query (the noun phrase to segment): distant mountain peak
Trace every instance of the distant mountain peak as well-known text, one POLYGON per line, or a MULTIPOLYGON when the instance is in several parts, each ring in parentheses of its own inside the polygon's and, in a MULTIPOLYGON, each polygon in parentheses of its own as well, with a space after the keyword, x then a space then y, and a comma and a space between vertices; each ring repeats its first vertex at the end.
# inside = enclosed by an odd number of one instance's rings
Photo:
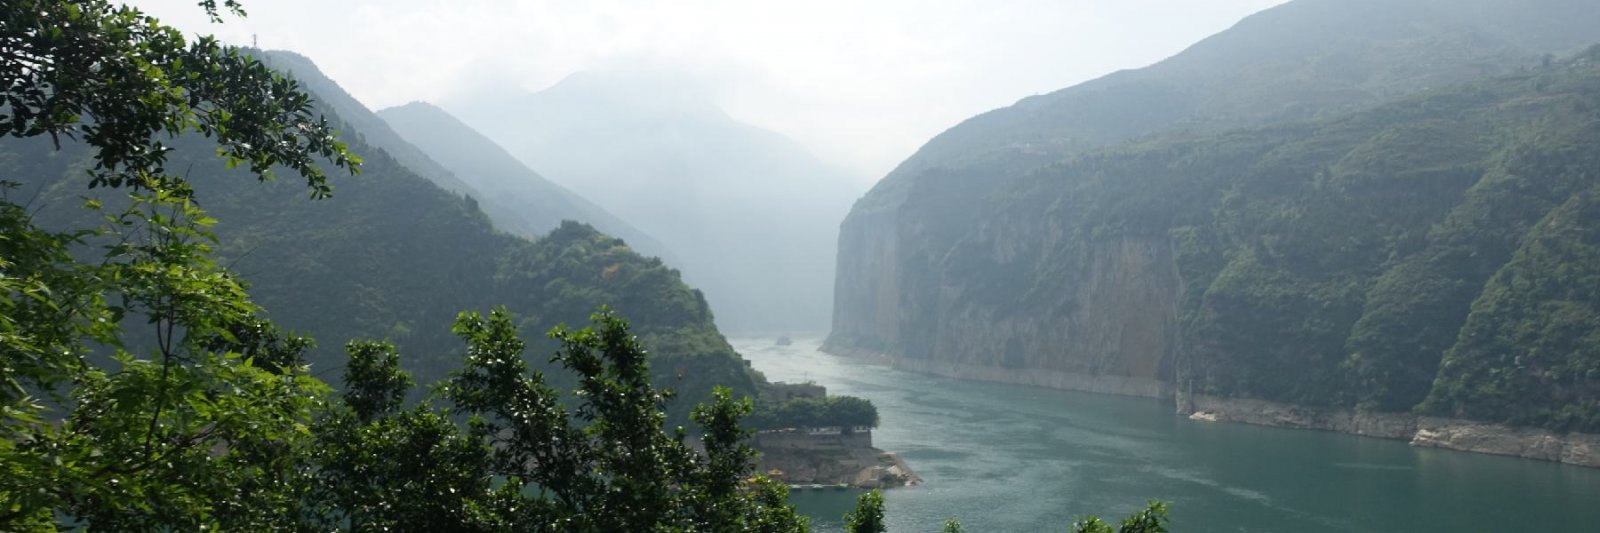
POLYGON ((601 105, 626 108, 630 115, 643 118, 658 118, 665 116, 712 118, 732 120, 709 96, 710 90, 697 80, 681 75, 652 70, 595 69, 575 72, 546 88, 534 93, 534 97, 583 106, 601 105))

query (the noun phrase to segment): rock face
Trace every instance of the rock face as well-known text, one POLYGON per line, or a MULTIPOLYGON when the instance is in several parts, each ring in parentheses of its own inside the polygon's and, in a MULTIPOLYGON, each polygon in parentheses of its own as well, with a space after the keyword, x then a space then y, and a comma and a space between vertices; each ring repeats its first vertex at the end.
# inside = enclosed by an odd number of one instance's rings
POLYGON ((1600 468, 1600 434, 1558 434, 1542 430, 1511 428, 1496 425, 1449 419, 1423 418, 1420 427, 1411 440, 1412 446, 1433 447, 1513 456, 1600 468))
POLYGON ((838 249, 831 332, 827 342, 832 350, 856 349, 869 351, 894 352, 893 345, 900 337, 897 330, 900 319, 900 292, 896 284, 898 265, 898 239, 893 212, 863 213, 853 211, 841 226, 838 249))
POLYGON ((1250 399, 1224 398, 1198 395, 1191 398, 1193 411, 1188 413, 1180 412, 1198 420, 1236 422, 1275 427, 1324 430, 1383 438, 1408 440, 1418 433, 1419 421, 1415 415, 1395 413, 1361 413, 1340 409, 1322 409, 1250 399))
POLYGON ((816 434, 801 430, 784 430, 759 432, 752 445, 758 452, 757 469, 786 483, 799 484, 847 485, 867 489, 907 486, 921 483, 921 479, 895 454, 882 451, 872 446, 870 430, 844 434, 816 434))
MULTIPOLYGON (((934 345, 907 352, 905 365, 922 365, 932 370, 946 364, 963 370, 952 374, 958 377, 994 377, 1004 381, 1145 396, 1166 396, 1163 381, 1170 379, 1178 340, 1177 298, 1182 292, 1171 245, 1167 240, 1130 237, 1096 243, 1046 289, 1019 294, 998 305, 988 305, 988 300, 1009 292, 998 286, 975 289, 990 294, 970 294, 961 289, 942 290, 937 305, 945 325, 931 333, 934 345), (937 354, 931 361, 920 360, 916 354, 937 354)), ((997 239, 986 244, 997 263, 1013 263, 1024 252, 996 245, 997 239)))
MULTIPOLYGON (((1065 272, 1071 279, 1053 280, 1058 290, 1015 295, 1018 303, 1028 298, 1028 307, 1003 304, 1015 292, 992 286, 965 287, 949 284, 931 298, 907 293, 908 303, 895 306, 890 284, 839 291, 834 333, 824 349, 833 353, 877 353, 889 355, 897 368, 963 378, 1151 397, 1168 396, 1179 332, 1177 298, 1183 293, 1171 243, 1163 238, 1126 238, 1100 244, 1081 259, 1081 268, 1065 272), (842 308, 857 305, 872 309, 867 322, 853 322, 842 308), (900 310, 932 309, 937 319, 901 316, 900 310)), ((894 250, 891 236, 879 232, 879 247, 863 243, 862 253, 840 255, 866 259, 885 269, 894 250)), ((996 263, 1016 261, 1020 252, 999 247, 987 251, 996 263)))

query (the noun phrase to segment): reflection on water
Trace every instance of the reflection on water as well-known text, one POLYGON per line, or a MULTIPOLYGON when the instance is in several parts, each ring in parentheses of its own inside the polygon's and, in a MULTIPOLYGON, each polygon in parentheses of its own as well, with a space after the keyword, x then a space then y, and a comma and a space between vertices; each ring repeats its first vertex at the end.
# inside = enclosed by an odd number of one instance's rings
MULTIPOLYGON (((901 372, 860 360, 816 353, 819 338, 796 338, 791 346, 775 346, 771 338, 732 340, 735 347, 773 381, 817 381, 833 393, 863 396, 877 404, 883 424, 873 435, 878 448, 899 452, 927 483, 885 493, 891 532, 938 531, 945 518, 955 517, 976 532, 1061 531, 1077 516, 1093 514, 1118 518, 1139 509, 1147 498, 1170 502, 1177 531, 1286 531, 1600 531, 1600 470, 1511 458, 1411 447, 1403 442, 1320 432, 1192 421, 1173 415, 1169 402, 949 379, 901 372)), ((838 531, 857 494, 853 491, 795 491, 793 501, 811 517, 816 531, 838 531)))

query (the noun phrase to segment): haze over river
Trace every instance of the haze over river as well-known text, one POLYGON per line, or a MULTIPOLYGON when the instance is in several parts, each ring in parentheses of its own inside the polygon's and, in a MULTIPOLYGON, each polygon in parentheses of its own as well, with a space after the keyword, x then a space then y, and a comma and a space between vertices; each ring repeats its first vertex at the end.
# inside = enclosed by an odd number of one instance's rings
MULTIPOLYGON (((877 405, 882 423, 873 435, 876 447, 900 453, 926 484, 884 492, 891 532, 937 532, 945 518, 958 517, 970 532, 1063 531, 1075 516, 1095 514, 1113 521, 1139 509, 1147 498, 1169 502, 1176 532, 1507 531, 1600 531, 1600 469, 1409 446, 1404 442, 1324 432, 1193 421, 1174 415, 1170 402, 950 379, 897 371, 880 364, 816 352, 820 338, 795 338, 792 346, 775 346, 772 338, 734 338, 732 345, 772 381, 816 381, 831 393, 866 397, 877 405)), ((839 531, 857 492, 796 491, 792 498, 819 531, 839 531)))

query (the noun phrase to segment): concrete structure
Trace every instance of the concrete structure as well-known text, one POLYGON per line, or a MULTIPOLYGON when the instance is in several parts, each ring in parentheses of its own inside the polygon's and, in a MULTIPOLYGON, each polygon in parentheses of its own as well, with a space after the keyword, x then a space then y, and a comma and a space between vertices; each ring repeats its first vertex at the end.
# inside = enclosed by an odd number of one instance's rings
POLYGON ((772 403, 779 403, 798 398, 822 398, 826 396, 826 387, 813 383, 791 383, 775 382, 764 386, 760 392, 761 400, 772 403))

